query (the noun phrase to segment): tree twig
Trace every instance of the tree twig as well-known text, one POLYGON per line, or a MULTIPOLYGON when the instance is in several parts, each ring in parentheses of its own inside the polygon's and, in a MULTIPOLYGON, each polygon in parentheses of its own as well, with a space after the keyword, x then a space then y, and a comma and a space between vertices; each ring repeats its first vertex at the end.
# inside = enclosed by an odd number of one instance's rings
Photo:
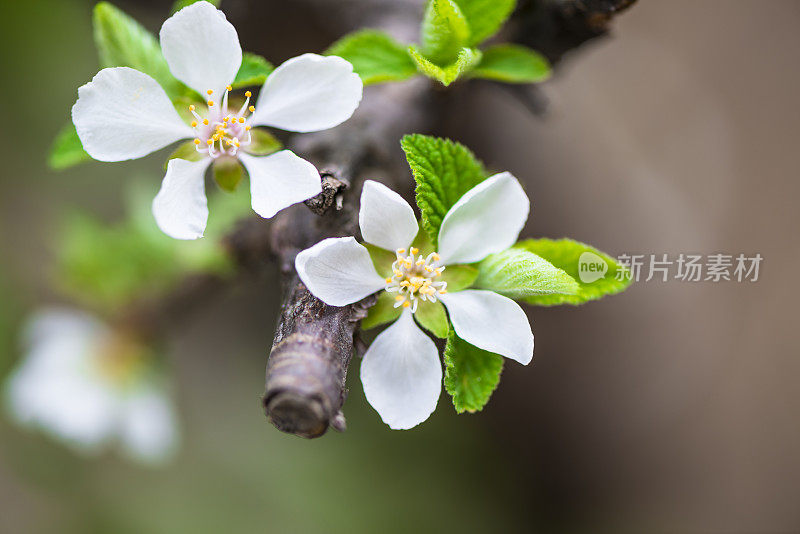
POLYGON ((369 169, 379 170, 385 181, 392 182, 408 175, 390 154, 389 146, 396 144, 402 134, 425 124, 429 107, 425 105, 428 83, 413 82, 402 86, 389 86, 370 89, 358 114, 348 125, 334 135, 325 133, 305 141, 304 154, 315 154, 318 161, 336 161, 337 167, 327 165, 322 173, 323 193, 305 204, 311 209, 296 206, 281 213, 273 220, 271 237, 273 253, 278 257, 284 277, 285 297, 266 371, 266 384, 263 402, 267 418, 280 430, 309 438, 320 436, 330 427, 344 431, 345 421, 340 409, 345 399, 345 378, 353 351, 354 336, 358 323, 375 300, 374 296, 352 305, 343 307, 328 306, 313 296, 298 278, 294 268, 294 259, 297 253, 326 237, 358 234, 355 196, 369 169), (341 202, 344 195, 349 196, 347 204, 341 202))
POLYGON ((513 34, 516 41, 532 48, 543 54, 555 65, 563 59, 564 55, 589 41, 608 34, 611 22, 615 16, 632 6, 638 0, 527 0, 522 2, 513 20, 514 26, 513 34))

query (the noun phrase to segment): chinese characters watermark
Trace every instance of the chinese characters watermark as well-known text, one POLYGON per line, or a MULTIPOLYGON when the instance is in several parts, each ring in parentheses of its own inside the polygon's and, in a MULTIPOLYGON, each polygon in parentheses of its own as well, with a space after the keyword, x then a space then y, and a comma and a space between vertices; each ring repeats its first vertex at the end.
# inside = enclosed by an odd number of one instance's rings
MULTIPOLYGON (((666 254, 621 254, 616 259, 619 266, 614 276, 618 280, 648 281, 655 280, 666 282, 670 280, 689 282, 709 281, 714 282, 730 281, 741 282, 756 282, 759 278, 759 271, 763 258, 759 252, 751 257, 741 253, 737 255, 718 253, 706 255, 683 253, 671 256, 666 254)), ((580 257, 578 263, 579 279, 587 285, 604 277, 608 271, 608 263, 600 256, 591 252, 584 252, 580 257)))

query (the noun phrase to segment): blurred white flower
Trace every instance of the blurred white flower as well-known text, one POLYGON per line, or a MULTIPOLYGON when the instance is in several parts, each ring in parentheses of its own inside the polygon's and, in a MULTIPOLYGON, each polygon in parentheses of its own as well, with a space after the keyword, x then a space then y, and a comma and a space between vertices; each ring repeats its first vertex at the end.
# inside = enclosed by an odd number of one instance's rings
POLYGON ((153 369, 147 351, 133 339, 113 331, 98 320, 79 311, 67 309, 47 309, 31 318, 25 333, 28 354, 10 376, 5 388, 7 409, 20 424, 39 429, 84 452, 97 452, 114 440, 118 441, 126 454, 136 460, 150 463, 167 460, 175 450, 178 438, 176 418, 162 379, 153 369))
POLYGON ((464 194, 443 218, 438 236, 438 251, 425 255, 411 245, 419 230, 413 208, 395 192, 378 182, 366 181, 362 191, 359 224, 366 243, 395 252, 397 258, 387 278, 378 274, 367 249, 352 237, 329 238, 298 254, 295 264, 299 276, 312 294, 329 305, 342 306, 354 303, 379 290, 395 293, 395 307, 404 309, 398 319, 378 336, 366 352, 361 368, 361 378, 367 400, 392 429, 408 429, 426 420, 435 409, 441 391, 442 371, 436 346, 412 319, 421 301, 442 302, 447 309, 449 320, 459 337, 473 345, 527 365, 532 360, 534 339, 528 319, 521 307, 509 298, 491 291, 468 289, 449 293, 441 276, 447 265, 474 263, 493 253, 503 251, 514 244, 528 217, 530 202, 517 179, 507 171, 488 178, 464 194))
POLYGON ((203 177, 211 162, 220 158, 240 160, 249 173, 253 211, 268 219, 281 209, 319 194, 321 190, 320 174, 311 163, 286 150, 268 156, 258 157, 248 153, 252 140, 252 126, 269 126, 296 132, 310 132, 332 128, 348 119, 356 109, 362 97, 362 82, 350 63, 340 57, 305 54, 286 61, 268 76, 255 106, 250 105, 250 92, 245 92, 246 100, 241 107, 229 107, 229 93, 242 62, 242 51, 236 31, 221 11, 208 2, 200 1, 183 8, 164 22, 160 34, 162 52, 173 75, 207 99, 205 112, 193 105, 188 108, 195 117, 190 126, 181 119, 162 87, 148 75, 128 67, 105 68, 79 90, 79 97, 72 110, 72 118, 83 147, 90 156, 101 161, 119 161, 139 158, 182 139, 192 138, 201 157, 196 161, 175 158, 169 161, 165 178, 153 204, 153 213, 162 232, 176 239, 196 239, 202 237, 209 217, 203 177))

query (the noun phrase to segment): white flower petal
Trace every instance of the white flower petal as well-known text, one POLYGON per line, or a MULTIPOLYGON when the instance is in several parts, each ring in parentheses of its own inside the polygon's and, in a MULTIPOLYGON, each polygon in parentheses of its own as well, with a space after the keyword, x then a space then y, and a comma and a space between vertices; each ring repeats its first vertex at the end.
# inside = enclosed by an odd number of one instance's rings
POLYGON ((361 365, 360 374, 366 398, 370 404, 379 414, 384 422, 393 429, 409 429, 426 420, 435 409, 441 391, 442 371, 437 349, 432 340, 417 327, 410 312, 406 311, 390 326, 375 339, 365 354, 361 365))
POLYGON ((179 140, 193 136, 193 131, 179 116, 165 92, 155 80, 148 75, 127 67, 103 68, 91 81, 78 89, 79 98, 72 108, 72 119, 84 149, 92 158, 102 161, 119 161, 139 158, 179 140))
POLYGON ((120 404, 118 394, 105 384, 95 380, 71 380, 63 376, 62 379, 49 384, 40 384, 47 392, 42 404, 45 409, 40 415, 39 426, 53 435, 82 449, 93 450, 102 444, 107 443, 116 431, 120 404))
POLYGON ((530 206, 529 200, 517 179, 507 171, 490 177, 473 188, 460 198, 444 217, 439 232, 438 251, 444 263, 471 263, 481 260, 490 254, 507 249, 514 244, 528 217, 530 206))
POLYGON ((327 304, 334 306, 343 306, 357 302, 367 296, 385 287, 385 280, 376 272, 368 251, 351 236, 341 238, 328 238, 301 252, 296 257, 295 266, 300 278, 312 294, 327 304))
POLYGON ((209 157, 195 163, 176 158, 169 161, 166 175, 152 205, 153 214, 160 229, 166 234, 176 239, 196 239, 202 237, 207 223, 208 215, 207 201, 205 191, 204 174, 211 161, 209 157))
POLYGON ((463 291, 443 294, 440 298, 447 308, 452 325, 459 337, 471 344, 488 351, 502 355, 526 365, 531 361, 533 355, 534 339, 528 318, 520 306, 511 299, 490 291, 478 290, 465 290, 463 291))
POLYGON ((246 168, 250 177, 251 199, 253 210, 264 218, 271 218, 279 211, 289 206, 315 196, 322 191, 320 174, 313 164, 297 156, 289 150, 284 150, 268 156, 258 157, 240 153, 239 158, 246 168))
POLYGON ((123 419, 121 423, 121 438, 124 449, 135 459, 147 462, 161 462, 169 458, 175 450, 178 439, 176 418, 170 401, 165 392, 150 387, 134 394, 127 401, 124 408, 123 419))
POLYGON ((379 182, 369 180, 364 183, 361 196, 359 218, 359 223, 363 238, 366 242, 391 251, 409 246, 418 232, 418 224, 412 207, 398 194, 379 182))
POLYGON ((107 330, 101 323, 82 313, 70 310, 48 310, 33 316, 26 333, 29 350, 26 358, 10 377, 6 390, 9 412, 21 423, 36 427, 81 449, 94 449, 106 441, 114 431, 119 400, 109 387, 93 377, 92 358, 99 345, 105 341, 107 330))
POLYGON ((163 54, 173 75, 179 80, 206 97, 206 90, 213 90, 212 99, 217 100, 221 97, 225 87, 233 82, 242 62, 242 52, 236 30, 221 11, 208 2, 202 1, 192 4, 180 10, 164 22, 160 31, 160 41, 163 54))
POLYGON ((261 90, 253 118, 253 124, 270 126, 297 132, 309 132, 333 128, 351 117, 362 97, 363 84, 350 63, 344 59, 334 56, 325 57, 314 54, 305 54, 288 60, 278 67, 270 74, 261 90))

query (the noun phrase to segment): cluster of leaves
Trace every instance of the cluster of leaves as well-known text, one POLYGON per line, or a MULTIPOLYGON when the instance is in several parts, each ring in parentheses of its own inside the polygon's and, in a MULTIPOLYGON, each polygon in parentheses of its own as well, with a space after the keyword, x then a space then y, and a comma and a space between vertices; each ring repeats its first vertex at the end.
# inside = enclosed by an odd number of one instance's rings
POLYGON ((483 78, 510 83, 531 83, 543 81, 550 76, 550 64, 541 54, 524 46, 508 44, 490 46, 482 50, 477 47, 497 33, 515 8, 516 0, 428 0, 421 27, 419 44, 403 45, 385 33, 377 30, 361 30, 346 36, 332 45, 325 53, 339 56, 351 62, 365 84, 405 80, 419 73, 436 80, 447 86, 461 77, 483 78))
MULTIPOLYGON (((469 287, 490 290, 523 303, 545 306, 560 304, 580 304, 622 291, 630 284, 629 277, 616 275, 623 267, 611 257, 585 244, 569 239, 524 239, 507 250, 491 255, 474 265, 451 265, 443 274, 448 284, 448 291, 458 291, 469 287), (591 283, 581 282, 578 271, 580 255, 590 252, 602 258, 609 266, 604 276, 591 283)), ((424 252, 435 250, 440 226, 447 211, 468 191, 488 177, 482 163, 463 145, 449 140, 415 134, 404 137, 401 143, 416 183, 416 201, 421 213, 421 230, 414 245, 424 252)), ((415 317, 421 326, 437 337, 447 339, 444 356, 445 368, 445 386, 458 412, 473 412, 482 409, 499 383, 504 358, 478 348, 459 338, 449 324, 446 309, 438 303, 421 303, 415 317)), ((398 314, 388 293, 383 293, 362 324, 362 328, 368 329, 393 320, 398 314)), ((382 254, 375 246, 369 250, 379 272, 384 272, 393 260, 393 256, 382 254)))
POLYGON ((139 299, 163 295, 189 274, 212 274, 224 276, 232 272, 230 257, 219 240, 236 221, 251 211, 247 192, 216 195, 210 201, 213 214, 206 231, 206 239, 188 242, 175 240, 162 233, 157 227, 149 210, 154 191, 142 187, 129 191, 127 216, 122 222, 112 225, 84 213, 75 213, 68 217, 59 238, 58 261, 55 275, 57 284, 63 292, 86 307, 110 315, 139 299))
MULTIPOLYGON (((93 33, 101 68, 114 67, 129 67, 149 75, 160 84, 181 114, 185 113, 188 105, 194 102, 205 102, 202 97, 179 81, 171 74, 156 37, 134 19, 109 2, 100 2, 95 6, 93 16, 93 33)), ((70 123, 61 130, 55 140, 49 158, 49 165, 55 169, 64 169, 90 159, 89 155, 84 151, 74 126, 70 123)), ((274 67, 263 57, 247 52, 243 54, 242 64, 232 85, 233 89, 262 85, 274 67)), ((276 150, 280 145, 271 135, 262 149, 266 153, 276 150)), ((172 7, 174 12, 198 0, 180 0, 172 7)), ((230 178, 216 181, 226 190, 225 184, 230 183, 230 178)), ((219 0, 210 2, 218 6, 219 0)))

